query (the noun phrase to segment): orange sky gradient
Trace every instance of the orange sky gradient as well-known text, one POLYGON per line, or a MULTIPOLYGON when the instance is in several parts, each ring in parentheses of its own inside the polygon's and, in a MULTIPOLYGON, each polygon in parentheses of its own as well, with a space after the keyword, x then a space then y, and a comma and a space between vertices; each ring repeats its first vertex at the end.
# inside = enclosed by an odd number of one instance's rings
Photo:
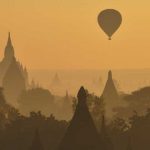
POLYGON ((150 0, 141 1, 129 0, 112 0, 114 1, 106 0, 63 0, 0 0, 0 58, 2 58, 5 45, 6 45, 7 35, 9 31, 11 32, 13 44, 16 52, 16 57, 25 65, 30 69, 102 69, 145 68, 150 68, 150 8, 149 10, 150 0), (121 12, 123 19, 122 25, 114 35, 111 42, 107 37, 99 27, 97 21, 97 17, 100 11, 110 8, 116 9, 121 12))

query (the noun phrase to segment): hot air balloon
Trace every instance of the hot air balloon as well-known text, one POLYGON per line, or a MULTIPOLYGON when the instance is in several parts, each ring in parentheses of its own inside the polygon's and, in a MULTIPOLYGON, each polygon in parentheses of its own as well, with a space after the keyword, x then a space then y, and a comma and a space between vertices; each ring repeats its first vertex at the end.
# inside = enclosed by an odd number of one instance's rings
POLYGON ((121 12, 116 11, 118 10, 111 9, 108 9, 104 10, 101 12, 100 13, 98 16, 98 21, 99 25, 106 34, 108 35, 109 39, 110 41, 112 36, 114 33, 115 33, 120 26, 122 21, 122 17, 120 13, 121 12))

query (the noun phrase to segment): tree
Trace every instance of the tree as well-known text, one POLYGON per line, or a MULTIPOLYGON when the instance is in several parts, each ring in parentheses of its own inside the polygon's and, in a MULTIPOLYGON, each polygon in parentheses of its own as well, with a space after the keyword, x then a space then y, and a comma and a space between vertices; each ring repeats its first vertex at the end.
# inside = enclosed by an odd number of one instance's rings
POLYGON ((144 115, 146 112, 146 111, 150 106, 150 87, 145 87, 143 88, 142 88, 138 90, 134 91, 130 94, 127 94, 122 97, 123 103, 124 101, 124 106, 118 107, 113 110, 116 112, 116 117, 127 119, 133 115, 135 111, 140 115, 144 115))
POLYGON ((41 88, 33 88, 35 89, 30 89, 26 91, 22 92, 22 93, 19 98, 18 100, 19 106, 19 108, 22 114, 27 115, 30 113, 28 112, 35 111, 42 111, 43 113, 44 114, 48 116, 52 113, 53 113, 55 108, 54 103, 54 97, 50 92, 49 90, 41 88))

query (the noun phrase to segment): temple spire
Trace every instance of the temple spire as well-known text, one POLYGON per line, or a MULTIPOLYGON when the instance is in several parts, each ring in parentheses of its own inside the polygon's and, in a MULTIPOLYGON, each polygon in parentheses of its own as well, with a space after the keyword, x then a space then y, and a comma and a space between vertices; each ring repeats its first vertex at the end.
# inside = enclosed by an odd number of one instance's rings
POLYGON ((112 81, 112 73, 111 69, 108 73, 108 79, 111 79, 112 81))
POLYGON ((114 113, 113 108, 117 106, 118 106, 119 102, 119 95, 117 90, 115 86, 115 84, 113 78, 112 72, 111 69, 108 73, 108 77, 106 82, 102 95, 103 100, 104 98, 105 106, 105 112, 106 112, 105 116, 106 118, 110 117, 109 118, 113 117, 114 113))
POLYGON ((83 86, 82 86, 79 91, 77 96, 78 98, 78 103, 81 104, 86 104, 86 100, 87 96, 86 92, 83 86))
POLYGON ((11 35, 9 31, 8 36, 7 46, 10 45, 12 46, 11 37, 11 35))
POLYGON ((7 44, 5 50, 5 55, 4 53, 5 57, 5 58, 9 58, 9 59, 13 57, 14 57, 14 50, 11 39, 11 35, 9 31, 8 35, 8 39, 7 44))

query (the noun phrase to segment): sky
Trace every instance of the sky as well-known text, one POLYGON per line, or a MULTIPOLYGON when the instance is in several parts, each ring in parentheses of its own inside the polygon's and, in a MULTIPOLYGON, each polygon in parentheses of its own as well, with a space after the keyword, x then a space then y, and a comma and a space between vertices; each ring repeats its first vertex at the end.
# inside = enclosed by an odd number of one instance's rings
POLYGON ((117 69, 150 68, 150 10, 149 8, 150 4, 149 0, 142 1, 128 0, 73 0, 8 0, 0 0, 0 58, 2 58, 9 30, 11 33, 13 44, 15 49, 16 57, 25 65, 30 69, 117 69), (100 28, 97 22, 97 16, 102 10, 112 8, 118 10, 122 15, 123 21, 121 27, 117 31, 109 42, 108 38, 100 28))

